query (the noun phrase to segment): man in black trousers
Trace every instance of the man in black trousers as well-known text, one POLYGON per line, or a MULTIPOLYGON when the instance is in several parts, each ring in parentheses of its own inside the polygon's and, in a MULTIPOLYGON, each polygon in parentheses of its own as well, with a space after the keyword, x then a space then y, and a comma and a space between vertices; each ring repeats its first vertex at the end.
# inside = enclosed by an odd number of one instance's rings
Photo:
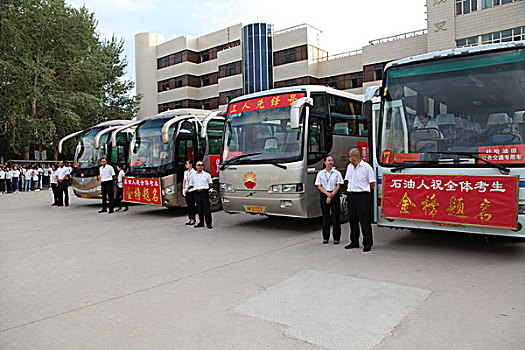
POLYGON ((106 158, 102 157, 101 160, 101 166, 99 169, 99 174, 98 178, 101 182, 102 200, 102 208, 99 213, 107 212, 107 201, 106 197, 108 197, 109 203, 109 212, 110 214, 114 212, 114 190, 113 181, 116 175, 113 167, 107 164, 106 158))
POLYGON ((68 180, 69 176, 69 169, 64 166, 64 161, 59 161, 59 167, 56 172, 56 177, 58 185, 58 201, 57 206, 60 207, 64 205, 64 203, 67 208, 69 205, 68 180))
POLYGON ((204 221, 208 229, 212 229, 212 219, 210 206, 209 199, 209 189, 212 187, 213 183, 211 175, 203 170, 203 162, 199 160, 196 164, 197 171, 189 180, 189 184, 188 189, 193 189, 195 194, 195 201, 197 206, 197 210, 199 217, 199 223, 193 227, 197 228, 204 227, 204 221))
POLYGON ((345 178, 348 182, 347 188, 348 194, 347 199, 350 223, 350 244, 344 247, 347 249, 359 248, 360 225, 363 236, 363 252, 369 252, 373 245, 372 224, 372 199, 371 192, 374 188, 375 184, 375 175, 371 166, 362 160, 359 150, 355 148, 349 151, 349 155, 350 163, 347 168, 345 178))

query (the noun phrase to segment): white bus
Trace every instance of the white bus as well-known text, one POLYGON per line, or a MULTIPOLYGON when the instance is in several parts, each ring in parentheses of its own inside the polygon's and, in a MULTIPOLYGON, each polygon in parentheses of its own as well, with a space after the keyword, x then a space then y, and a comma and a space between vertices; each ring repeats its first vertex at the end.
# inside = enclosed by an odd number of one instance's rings
POLYGON ((77 145, 73 162, 72 183, 73 193, 80 198, 101 198, 101 185, 100 181, 97 177, 99 173, 100 159, 104 156, 107 160, 108 164, 116 169, 116 165, 127 162, 130 138, 130 134, 123 132, 119 136, 114 147, 112 146, 110 137, 112 130, 130 125, 132 122, 128 120, 113 120, 98 124, 88 129, 79 131, 66 136, 59 141, 58 149, 59 153, 62 153, 64 141, 80 135, 80 139, 77 145))
MULTIPOLYGON (((228 213, 244 213, 307 218, 321 216, 318 190, 314 184, 316 175, 323 167, 322 159, 327 154, 333 155, 336 168, 344 174, 348 163, 348 150, 357 146, 366 153, 368 149, 368 125, 361 116, 362 97, 323 86, 297 86, 270 90, 243 96, 232 100, 228 105, 219 175, 221 197, 223 209, 228 213)), ((341 196, 343 202, 345 197, 341 196)))
POLYGON ((364 113, 367 119, 372 112, 371 98, 376 95, 381 97, 380 115, 373 127, 373 162, 378 176, 376 218, 378 226, 397 228, 448 230, 481 234, 525 237, 525 79, 525 41, 514 42, 455 49, 421 55, 389 63, 385 68, 383 86, 369 88, 365 96, 364 113))
MULTIPOLYGON (((161 196, 158 205, 169 207, 178 207, 187 205, 182 193, 183 174, 186 169, 185 162, 189 159, 196 161, 203 160, 205 170, 210 173, 216 184, 210 189, 210 204, 212 210, 220 210, 220 205, 218 187, 218 165, 224 125, 224 118, 217 112, 195 109, 177 109, 164 112, 147 119, 135 123, 135 128, 130 145, 129 162, 124 183, 124 200, 147 204, 155 204, 139 198, 130 197, 127 189, 128 181, 136 183, 144 179, 155 179, 160 181, 161 196)), ((121 130, 117 129, 111 134, 114 142, 118 136, 121 130)))

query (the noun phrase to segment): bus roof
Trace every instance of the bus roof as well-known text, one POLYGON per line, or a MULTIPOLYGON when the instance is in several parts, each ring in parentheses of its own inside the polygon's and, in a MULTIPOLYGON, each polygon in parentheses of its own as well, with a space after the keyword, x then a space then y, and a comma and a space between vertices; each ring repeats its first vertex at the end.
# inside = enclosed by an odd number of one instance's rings
POLYGON ((109 127, 114 126, 124 125, 128 124, 132 122, 131 120, 110 120, 98 124, 92 127, 93 128, 95 128, 109 126, 109 127))
POLYGON ((198 118, 203 118, 207 116, 212 113, 212 111, 199 109, 185 108, 178 109, 170 110, 166 111, 145 119, 144 120, 166 119, 170 119, 184 115, 191 115, 198 118))
POLYGON ((360 101, 364 101, 364 96, 354 94, 340 90, 335 89, 327 86, 315 85, 302 85, 296 86, 272 89, 254 93, 245 95, 233 99, 228 103, 233 103, 248 99, 267 96, 269 95, 284 94, 294 92, 326 92, 335 95, 343 97, 348 97, 360 101))
POLYGON ((506 49, 521 48, 525 47, 525 41, 516 41, 514 42, 510 42, 494 44, 490 44, 468 47, 458 48, 441 51, 438 51, 401 59, 388 63, 385 67, 385 71, 390 68, 413 63, 436 60, 444 58, 468 55, 477 53, 504 50, 506 49))

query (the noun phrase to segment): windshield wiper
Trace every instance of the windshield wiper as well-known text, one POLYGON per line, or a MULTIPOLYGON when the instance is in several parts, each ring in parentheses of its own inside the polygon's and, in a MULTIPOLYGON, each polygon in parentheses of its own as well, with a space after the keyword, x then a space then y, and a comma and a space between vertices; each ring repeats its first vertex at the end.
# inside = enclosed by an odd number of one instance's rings
POLYGON ((140 173, 144 174, 146 172, 142 170, 152 170, 157 176, 161 177, 163 175, 157 169, 157 167, 149 166, 145 167, 134 167, 136 168, 133 170, 132 168, 131 173, 133 173, 135 169, 136 172, 137 171, 140 173))
POLYGON ((251 153, 240 155, 236 157, 226 160, 225 162, 220 165, 219 170, 224 170, 224 168, 228 165, 233 164, 233 161, 248 157, 262 154, 262 152, 254 152, 256 153, 251 153))
POLYGON ((284 169, 286 170, 287 168, 287 166, 285 165, 273 162, 271 162, 269 163, 279 168, 284 169))
POLYGON ((396 166, 392 168, 392 172, 400 171, 400 170, 420 165, 439 164, 439 162, 435 160, 430 160, 426 161, 422 161, 410 162, 405 162, 404 164, 396 166))
POLYGON ((503 166, 499 164, 493 163, 482 158, 476 155, 479 154, 485 154, 487 153, 473 152, 452 152, 448 151, 446 152, 442 152, 431 151, 426 153, 435 154, 455 155, 462 156, 466 156, 483 162, 489 165, 498 169, 503 174, 507 175, 510 173, 510 169, 503 166))

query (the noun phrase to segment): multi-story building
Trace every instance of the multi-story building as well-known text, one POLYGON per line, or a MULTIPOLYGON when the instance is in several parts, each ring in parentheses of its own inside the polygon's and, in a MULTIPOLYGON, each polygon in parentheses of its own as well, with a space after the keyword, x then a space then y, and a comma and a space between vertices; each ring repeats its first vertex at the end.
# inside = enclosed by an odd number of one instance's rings
POLYGON ((142 119, 162 111, 183 107, 213 109, 224 107, 232 98, 251 92, 280 87, 309 84, 323 84, 354 93, 363 93, 367 86, 379 84, 384 66, 390 61, 419 54, 458 47, 518 40, 525 40, 525 0, 427 0, 427 28, 390 37, 372 40, 359 50, 331 55, 320 47, 321 30, 306 24, 282 30, 274 31, 271 24, 259 23, 245 25, 239 24, 196 38, 186 35, 167 41, 158 33, 140 33, 135 36, 136 74, 137 93, 143 96, 138 117, 142 119))

